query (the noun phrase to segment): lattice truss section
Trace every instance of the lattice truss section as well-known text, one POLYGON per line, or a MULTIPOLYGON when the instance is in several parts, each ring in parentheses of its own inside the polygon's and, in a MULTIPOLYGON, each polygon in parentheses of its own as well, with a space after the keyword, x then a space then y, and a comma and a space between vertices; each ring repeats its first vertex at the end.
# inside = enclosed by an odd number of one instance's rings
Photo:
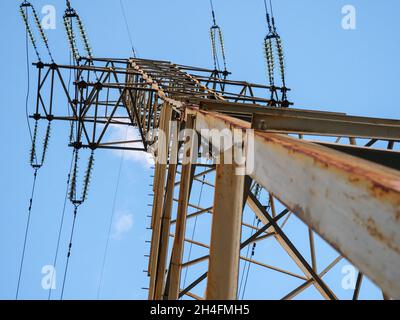
POLYGON ((263 85, 224 79, 214 70, 178 65, 163 61, 139 59, 81 59, 79 65, 61 65, 37 63, 39 84, 34 119, 64 120, 70 123, 70 146, 93 149, 121 149, 133 151, 151 151, 158 157, 155 147, 158 137, 154 130, 158 128, 167 133, 167 145, 181 150, 178 164, 171 163, 171 154, 167 153, 166 163, 156 163, 151 225, 152 233, 148 269, 150 299, 165 299, 189 298, 198 299, 239 298, 288 299, 305 297, 313 291, 328 299, 362 297, 363 279, 369 278, 381 288, 384 297, 399 297, 399 249, 400 237, 396 213, 400 204, 398 143, 400 139, 400 121, 394 120, 357 117, 340 113, 288 108, 271 107, 270 88, 263 85), (190 138, 180 142, 172 136, 171 121, 177 121, 179 128, 193 128, 200 136, 202 129, 255 129, 255 156, 253 173, 242 177, 233 177, 228 166, 216 164, 214 154, 204 157, 206 150, 192 150, 190 138), (355 289, 341 298, 340 267, 352 260, 358 271, 355 289), (134 127, 138 136, 133 140, 115 141, 112 132, 114 126, 134 127), (189 153, 202 155, 193 165, 182 161, 189 153), (61 105, 57 96, 66 96, 65 106, 61 105))
POLYGON ((196 103, 202 99, 211 99, 224 101, 258 103, 267 104, 271 102, 266 97, 270 87, 241 81, 223 80, 219 77, 220 72, 206 69, 173 64, 169 62, 139 59, 81 59, 79 65, 70 66, 64 65, 37 63, 39 88, 37 98, 36 111, 32 118, 38 119, 74 121, 78 124, 75 131, 75 142, 92 149, 122 147, 132 150, 147 150, 148 145, 152 143, 149 133, 153 128, 157 128, 160 109, 163 101, 168 101, 177 110, 182 109, 183 103, 196 103), (138 139, 134 141, 110 141, 110 129, 116 125, 131 125, 138 129, 138 139), (54 95, 62 93, 67 96, 67 107, 63 115, 61 108, 53 109, 54 95))

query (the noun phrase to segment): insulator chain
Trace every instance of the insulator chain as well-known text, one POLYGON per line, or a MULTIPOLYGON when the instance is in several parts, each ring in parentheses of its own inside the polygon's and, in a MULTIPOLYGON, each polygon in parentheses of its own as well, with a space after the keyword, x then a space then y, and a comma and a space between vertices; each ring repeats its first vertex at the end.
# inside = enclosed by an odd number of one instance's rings
POLYGON ((83 24, 79 16, 77 16, 77 21, 81 36, 82 39, 88 56, 91 60, 92 56, 92 50, 88 40, 88 37, 85 29, 84 28, 83 24))
POLYGON ((35 120, 35 123, 32 138, 32 144, 30 152, 30 163, 33 168, 37 169, 43 166, 46 156, 50 139, 51 133, 51 123, 49 120, 47 127, 45 135, 43 142, 43 146, 42 153, 40 159, 37 157, 36 148, 36 144, 38 128, 38 120, 35 120))
POLYGON ((218 68, 217 54, 216 47, 215 37, 215 33, 213 28, 210 28, 210 33, 211 45, 212 53, 214 64, 214 69, 217 70, 218 68))
POLYGON ((32 13, 34 18, 37 29, 42 40, 45 46, 49 56, 52 62, 54 62, 54 60, 51 53, 49 45, 48 40, 42 26, 37 13, 33 5, 26 1, 24 1, 20 6, 20 13, 22 17, 28 34, 36 55, 39 61, 42 61, 39 52, 37 45, 36 40, 33 34, 32 29, 29 23, 28 14, 28 8, 31 8, 32 13))
POLYGON ((268 75, 271 88, 271 96, 273 97, 276 92, 275 79, 275 67, 277 62, 279 69, 279 74, 281 82, 282 94, 281 100, 283 101, 287 100, 287 92, 285 74, 285 67, 283 47, 281 38, 277 35, 270 35, 265 38, 264 45, 265 57, 268 71, 268 75))
POLYGON ((89 158, 88 163, 84 177, 81 196, 78 200, 77 195, 77 183, 78 171, 79 153, 79 149, 74 148, 74 161, 71 179, 69 196, 69 200, 76 206, 82 204, 87 198, 92 173, 94 164, 94 151, 92 150, 89 158))
POLYGON ((210 37, 211 41, 214 64, 215 69, 218 70, 219 68, 219 61, 218 57, 220 55, 222 57, 224 69, 225 72, 227 69, 226 60, 225 47, 222 32, 219 26, 212 26, 210 29, 210 37), (219 46, 220 52, 220 53, 218 53, 217 47, 219 46))
POLYGON ((72 29, 72 24, 69 18, 64 15, 63 20, 64 20, 64 24, 67 34, 68 41, 69 43, 70 49, 74 58, 74 60, 79 60, 80 57, 77 48, 75 36, 72 29))
POLYGON ((73 121, 71 121, 70 124, 69 140, 69 143, 72 144, 74 140, 74 136, 75 122, 73 121))
POLYGON ((276 49, 278 57, 279 63, 280 71, 282 86, 282 100, 286 100, 287 99, 286 94, 286 89, 285 70, 284 54, 283 50, 282 41, 280 37, 278 36, 275 43, 276 45, 276 49))
POLYGON ((219 27, 218 29, 219 38, 220 44, 221 52, 223 60, 224 66, 224 71, 226 71, 226 60, 225 49, 224 42, 223 38, 222 31, 219 27))
POLYGON ((268 76, 270 84, 271 98, 271 104, 276 105, 275 97, 276 98, 281 101, 277 103, 284 107, 288 107, 289 103, 287 99, 287 91, 285 75, 285 67, 284 54, 282 42, 281 38, 278 33, 275 23, 275 19, 273 13, 272 4, 270 1, 270 8, 271 16, 268 9, 267 2, 264 0, 265 7, 266 13, 266 18, 268 29, 268 33, 264 40, 264 46, 265 56, 268 72, 268 76), (279 73, 281 82, 281 97, 278 96, 277 91, 278 90, 275 84, 275 64, 279 65, 279 69, 277 72, 279 73))
POLYGON ((269 83, 271 87, 274 87, 275 83, 274 74, 275 65, 274 67, 274 60, 272 44, 272 40, 266 38, 264 42, 264 51, 267 67, 268 71, 269 83))
POLYGON ((92 49, 89 43, 88 37, 84 27, 82 21, 76 11, 72 7, 68 6, 63 17, 65 27, 70 48, 75 60, 78 61, 80 60, 82 56, 79 52, 77 44, 73 21, 76 20, 76 25, 79 30, 80 37, 81 39, 88 58, 92 59, 93 55, 92 54, 92 49))
POLYGON ((210 1, 212 15, 213 23, 212 27, 210 29, 210 37, 212 49, 212 53, 214 62, 214 66, 215 70, 219 70, 220 66, 219 65, 219 57, 220 55, 223 61, 224 72, 228 71, 227 70, 226 59, 225 48, 222 31, 220 27, 217 25, 215 15, 214 9, 212 1, 210 1), (219 53, 217 47, 219 47, 220 51, 219 53))

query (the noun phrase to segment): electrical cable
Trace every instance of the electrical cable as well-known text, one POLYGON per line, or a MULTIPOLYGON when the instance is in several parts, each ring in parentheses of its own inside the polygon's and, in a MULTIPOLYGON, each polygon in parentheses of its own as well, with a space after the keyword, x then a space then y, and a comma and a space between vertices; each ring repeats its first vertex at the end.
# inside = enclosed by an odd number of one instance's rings
MULTIPOLYGON (((26 223, 24 237, 23 248, 21 256, 20 264, 19 268, 17 285, 15 298, 18 300, 22 274, 25 257, 27 241, 28 236, 30 227, 30 222, 33 200, 36 185, 37 175, 38 168, 34 168, 34 175, 29 203, 27 222, 26 223)), ((29 40, 28 38, 31 34, 28 28, 26 28, 25 46, 26 56, 27 80, 27 89, 25 101, 25 108, 26 120, 30 138, 32 146, 34 143, 31 127, 29 120, 29 113, 28 109, 30 92, 30 73, 29 44, 29 40)), ((34 158, 37 161, 36 153, 35 149, 31 149, 31 165, 34 158)), ((25 15, 23 15, 25 21, 28 22, 28 7, 25 7, 25 15)), ((21 13, 24 13, 22 7, 20 9, 21 13)))
MULTIPOLYGON (((244 300, 244 296, 246 291, 249 275, 250 269, 252 264, 253 263, 249 262, 248 263, 247 271, 244 284, 242 294, 242 298, 240 299, 244 300)), ((251 256, 253 257, 255 254, 256 242, 254 242, 252 247, 251 256)), ((257 219, 257 228, 259 225, 260 221, 261 220, 257 219)))
POLYGON ((269 82, 271 95, 271 100, 270 105, 274 106, 289 107, 289 102, 287 99, 287 91, 285 73, 285 67, 284 54, 282 40, 277 31, 273 9, 272 0, 269 0, 269 5, 270 9, 268 9, 267 1, 264 0, 264 4, 266 13, 266 18, 268 29, 268 33, 264 40, 264 51, 266 62, 269 82), (281 81, 281 97, 278 96, 278 90, 275 84, 275 58, 279 67, 279 73, 281 81))
MULTIPOLYGON (((115 189, 112 205, 112 211, 111 216, 109 221, 107 237, 105 249, 103 254, 101 271, 100 278, 97 290, 97 300, 99 300, 100 296, 101 288, 102 286, 106 260, 109 248, 109 242, 111 235, 112 223, 114 219, 116 206, 116 202, 119 188, 122 169, 125 157, 125 153, 126 152, 122 151, 122 155, 120 160, 115 189)), ((127 140, 128 132, 128 127, 127 126, 125 136, 125 140, 127 140)))
POLYGON ((79 206, 79 204, 75 204, 74 207, 73 219, 72 226, 70 234, 68 249, 66 265, 65 266, 63 280, 62 284, 61 295, 60 299, 63 300, 64 293, 65 287, 68 271, 70 258, 72 245, 75 229, 77 214, 77 210, 79 206))
MULTIPOLYGON (((57 264, 59 250, 62 231, 63 230, 64 220, 68 195, 69 191, 71 174, 73 163, 74 156, 72 155, 70 163, 70 166, 67 178, 67 184, 64 201, 62 213, 60 222, 59 227, 58 236, 55 254, 53 262, 53 267, 56 268, 56 264, 57 264)), ((50 287, 48 295, 48 300, 50 300, 51 299, 52 287, 50 287)), ((53 277, 54 273, 53 272, 51 279, 51 285, 53 282, 53 277)))
MULTIPOLYGON (((58 236, 55 254, 53 262, 54 269, 57 263, 60 244, 62 231, 63 229, 65 214, 67 201, 69 192, 71 176, 72 166, 73 166, 74 154, 72 154, 70 165, 67 177, 67 185, 64 200, 63 208, 59 227, 58 236)), ((73 135, 74 121, 70 119, 70 128, 69 143, 72 143, 73 135)), ((67 84, 68 95, 70 95, 70 88, 72 76, 72 68, 69 71, 68 83, 67 84)), ((70 66, 74 63, 73 58, 70 52, 69 57, 70 66)), ((51 300, 52 287, 50 287, 48 296, 48 300, 51 300)), ((68 116, 70 117, 70 112, 68 104, 67 107, 68 116)), ((50 283, 53 283, 53 273, 50 283)))
POLYGON ((28 36, 28 32, 26 32, 26 38, 25 42, 26 50, 26 60, 27 80, 27 90, 25 102, 25 112, 27 125, 29 132, 31 143, 32 144, 33 144, 33 140, 31 126, 29 120, 29 112, 28 108, 29 104, 30 88, 30 67, 29 54, 29 50, 28 41, 29 43, 28 36))
MULTIPOLYGON (((246 270, 248 262, 249 263, 246 259, 246 261, 244 261, 244 265, 240 280, 239 282, 238 297, 240 297, 242 289, 243 281, 244 281, 244 277, 246 270)), ((248 245, 246 251, 246 258, 249 258, 250 250, 250 245, 248 245)), ((256 216, 254 216, 252 226, 254 226, 256 221, 256 216)), ((253 236, 254 232, 253 228, 251 231, 250 237, 253 236)))
POLYGON ((120 0, 120 6, 122 11, 123 17, 125 24, 125 25, 128 35, 131 46, 131 48, 134 58, 136 58, 136 50, 133 43, 133 39, 132 36, 127 19, 126 13, 125 10, 123 3, 123 0, 120 0))
POLYGON ((25 231, 23 249, 20 263, 18 279, 17 287, 16 292, 16 300, 18 300, 19 293, 21 280, 22 273, 25 256, 26 251, 27 239, 29 231, 30 226, 32 206, 33 198, 35 190, 37 175, 37 169, 35 169, 33 183, 31 193, 31 197, 29 202, 28 215, 25 231))
POLYGON ((89 158, 83 182, 83 186, 80 198, 77 198, 77 193, 76 189, 77 183, 78 165, 79 155, 79 149, 75 147, 73 149, 73 163, 70 183, 69 198, 74 207, 73 219, 68 248, 67 259, 64 272, 62 288, 61 293, 61 300, 63 299, 65 286, 68 273, 69 264, 75 228, 78 209, 85 201, 87 197, 89 185, 94 163, 94 150, 92 150, 89 158))
MULTIPOLYGON (((242 292, 242 300, 244 299, 244 295, 247 287, 247 285, 250 269, 252 263, 251 262, 246 260, 244 264, 244 265, 241 277, 239 284, 238 297, 240 297, 240 293, 242 292), (242 291, 242 287, 243 285, 243 289, 242 291)), ((255 189, 254 193, 257 199, 259 199, 261 195, 262 187, 257 183, 255 183, 253 187, 255 189)), ((259 224, 262 221, 255 216, 254 215, 252 226, 258 228, 259 224), (257 220, 257 225, 256 223, 257 220)), ((256 244, 254 241, 252 247, 251 252, 251 256, 254 256, 255 252, 256 244)), ((246 256, 247 259, 249 259, 250 253, 250 243, 247 247, 246 256)), ((254 234, 255 230, 252 228, 251 232, 251 236, 254 234)), ((268 206, 267 209, 268 211, 268 206)))
POLYGON ((224 69, 223 74, 227 76, 227 67, 226 60, 225 47, 221 28, 220 28, 216 22, 216 18, 215 13, 213 2, 214 1, 210 0, 210 4, 213 23, 213 24, 210 29, 210 36, 212 53, 215 71, 220 71, 219 56, 220 54, 223 62, 224 69), (218 53, 217 46, 219 45, 220 51, 219 55, 218 53))

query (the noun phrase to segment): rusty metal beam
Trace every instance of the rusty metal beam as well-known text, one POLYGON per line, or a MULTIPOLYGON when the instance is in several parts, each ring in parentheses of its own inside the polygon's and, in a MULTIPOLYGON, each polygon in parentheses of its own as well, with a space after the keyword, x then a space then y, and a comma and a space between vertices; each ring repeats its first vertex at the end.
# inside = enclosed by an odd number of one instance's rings
POLYGON ((253 128, 270 132, 318 135, 338 136, 371 138, 393 140, 400 140, 400 120, 385 119, 354 116, 350 116, 343 113, 329 112, 305 109, 283 108, 279 108, 267 107, 260 105, 204 100, 199 100, 199 105, 202 110, 218 112, 230 115, 244 120, 253 122, 253 128))
MULTIPOLYGON (((178 156, 177 154, 173 155, 171 153, 170 159, 176 161, 170 161, 168 169, 168 175, 166 187, 166 192, 163 209, 161 223, 161 228, 159 244, 159 249, 157 257, 156 280, 155 287, 155 291, 154 298, 157 300, 161 300, 165 289, 165 279, 167 258, 169 241, 169 236, 171 221, 171 216, 173 204, 173 198, 175 189, 174 184, 177 171, 177 164, 178 156)), ((178 138, 174 135, 171 140, 173 145, 172 150, 177 150, 178 144, 179 143, 178 138)))
POLYGON ((166 135, 160 135, 159 142, 160 147, 156 159, 154 185, 154 195, 152 215, 152 234, 150 254, 149 265, 150 284, 149 287, 149 299, 155 299, 155 290, 157 270, 158 254, 160 241, 161 223, 162 213, 164 202, 165 185, 167 166, 167 159, 169 152, 169 147, 168 149, 170 138, 170 124, 172 109, 167 103, 165 103, 161 115, 160 127, 166 135))
POLYGON ((194 149, 194 137, 192 131, 190 131, 194 126, 194 117, 188 115, 185 128, 189 130, 188 140, 184 143, 184 154, 185 162, 182 166, 178 205, 177 218, 175 230, 175 234, 171 256, 169 272, 169 287, 167 288, 169 300, 177 300, 180 292, 180 279, 182 266, 182 262, 186 225, 186 218, 189 200, 190 189, 194 159, 198 151, 194 149))
MULTIPOLYGON (((248 159, 254 156, 254 169, 251 174, 252 178, 269 191, 307 224, 360 269, 362 273, 366 275, 382 288, 389 295, 395 298, 400 298, 400 218, 400 172, 321 146, 297 139, 272 133, 254 132, 254 155, 248 154, 248 159)), ((223 129, 228 128, 249 129, 250 123, 224 115, 199 110, 195 108, 189 108, 189 113, 196 115, 196 129, 211 128, 223 129)))
POLYGON ((391 150, 370 148, 366 147, 362 147, 351 145, 346 145, 335 143, 315 142, 318 144, 341 152, 370 161, 383 165, 396 170, 400 170, 400 152, 393 151, 391 150))
POLYGON ((256 104, 234 103, 235 102, 220 101, 201 99, 198 103, 200 109, 211 112, 212 111, 232 115, 241 115, 251 121, 251 119, 254 114, 265 115, 279 115, 306 116, 318 114, 319 116, 332 117, 344 117, 347 115, 344 113, 323 111, 304 109, 288 108, 284 108, 268 107, 264 105, 256 104))
POLYGON ((224 155, 221 153, 221 164, 217 165, 214 199, 210 248, 209 270, 207 279, 206 300, 233 300, 237 298, 238 280, 240 250, 241 230, 245 176, 236 174, 236 166, 233 164, 224 164, 224 155))
POLYGON ((346 116, 343 120, 333 117, 327 118, 316 115, 300 116, 279 115, 267 114, 253 114, 252 127, 257 130, 262 130, 270 132, 304 134, 320 136, 339 136, 350 137, 371 138, 389 140, 400 140, 400 123, 392 124, 380 122, 378 119, 367 118, 362 121, 357 120, 359 117, 346 116))

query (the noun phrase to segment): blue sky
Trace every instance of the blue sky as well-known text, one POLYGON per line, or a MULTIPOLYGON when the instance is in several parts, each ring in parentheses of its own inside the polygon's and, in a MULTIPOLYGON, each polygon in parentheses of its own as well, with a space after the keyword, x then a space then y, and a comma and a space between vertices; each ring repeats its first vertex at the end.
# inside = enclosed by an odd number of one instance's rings
MULTIPOLYGON (((290 99, 299 107, 343 112, 368 116, 398 118, 400 114, 397 104, 400 46, 398 39, 400 2, 393 0, 328 0, 324 1, 306 0, 297 1, 280 0, 274 1, 278 27, 284 42, 287 68, 287 83, 292 89, 290 99), (341 8, 347 4, 354 5, 357 15, 357 30, 343 30, 341 26, 341 8)), ((2 12, 1 29, 2 48, 0 58, 3 63, 0 81, 3 120, 0 130, 3 141, 0 162, 1 181, 0 210, 0 299, 14 299, 33 170, 27 162, 30 145, 25 117, 25 100, 27 75, 25 61, 25 30, 18 11, 19 1, 0 2, 2 12)), ((151 187, 151 169, 140 156, 125 155, 117 197, 113 230, 104 275, 101 298, 116 299, 146 299, 147 276, 142 272, 148 264, 143 255, 149 252, 145 240, 151 236, 147 230, 151 187)), ((208 28, 212 25, 208 0, 151 0, 145 1, 125 0, 124 4, 135 44, 139 57, 167 60, 183 64, 212 67, 208 28)), ((59 123, 54 129, 46 165, 39 173, 20 296, 25 299, 46 299, 48 292, 41 288, 42 266, 52 264, 65 191, 68 168, 71 151, 67 146, 67 126, 59 123)), ((101 151, 96 153, 95 171, 88 201, 80 208, 65 298, 96 299, 103 254, 121 157, 116 153, 101 151)), ((267 83, 262 44, 266 32, 263 0, 214 0, 218 22, 224 33, 228 67, 233 74, 231 78, 267 83)), ((129 42, 118 0, 99 0, 93 1, 71 0, 72 4, 78 11, 86 26, 96 57, 127 57, 131 55, 129 42)), ((57 63, 68 63, 68 46, 62 23, 65 1, 35 0, 34 4, 39 12, 44 5, 51 4, 57 8, 57 28, 47 32, 53 54, 57 63)), ((57 268, 57 288, 53 293, 53 298, 59 298, 61 277, 67 249, 68 234, 72 220, 72 208, 67 206, 65 225, 57 268)), ((339 267, 329 276, 336 290, 348 297, 352 294, 340 288, 341 273, 339 267)), ((378 291, 369 283, 363 298, 374 298, 378 291)), ((256 289, 248 298, 258 298, 268 286, 256 289)), ((34 68, 31 68, 31 94, 36 88, 34 68)), ((282 280, 282 293, 288 293, 289 284, 282 280)), ((330 252, 321 244, 320 253, 330 256, 330 252)), ((318 297, 311 289, 304 297, 318 297)), ((256 287, 256 276, 248 280, 256 287)), ((272 283, 278 283, 278 278, 271 278, 272 283)), ((33 107, 32 93, 29 106, 33 107)), ((30 50, 31 61, 35 57, 30 50)))

